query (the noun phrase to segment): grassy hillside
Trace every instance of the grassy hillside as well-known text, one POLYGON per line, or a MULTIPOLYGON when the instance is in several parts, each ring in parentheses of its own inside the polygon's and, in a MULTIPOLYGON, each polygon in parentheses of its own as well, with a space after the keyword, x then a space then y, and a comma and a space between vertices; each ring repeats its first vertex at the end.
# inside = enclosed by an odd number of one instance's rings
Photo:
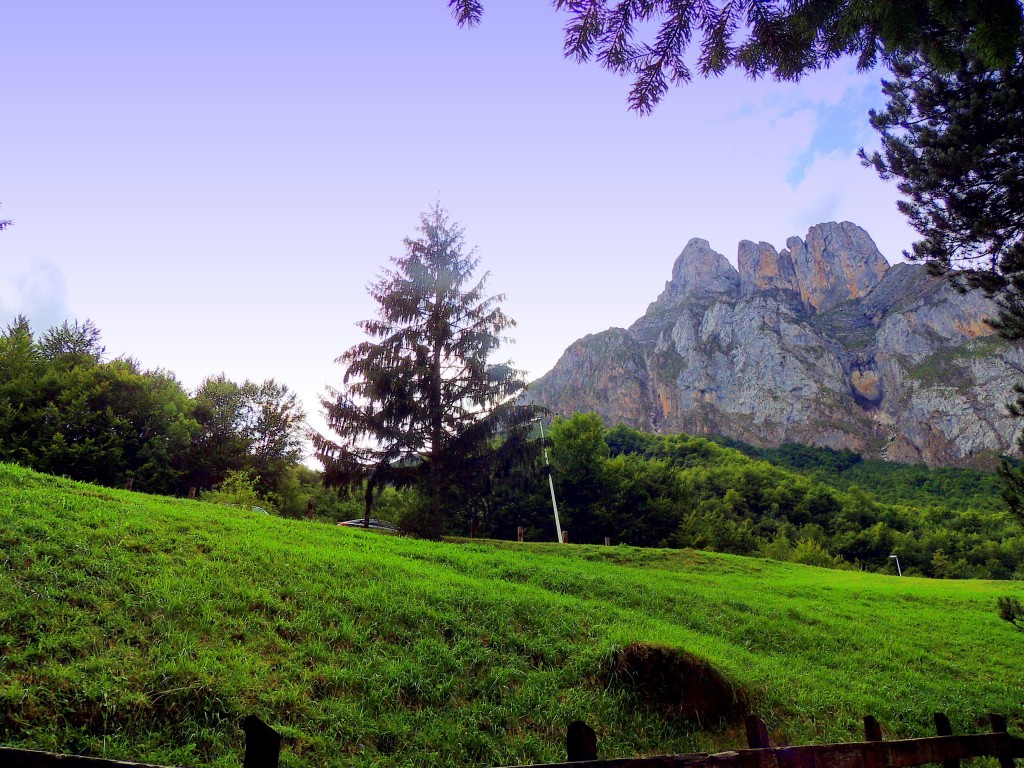
POLYGON ((96 488, 0 464, 0 743, 173 764, 238 765, 241 754, 240 717, 253 712, 286 734, 283 766, 510 764, 559 760, 565 724, 579 717, 597 728, 602 757, 726 748, 743 744, 737 727, 709 728, 667 720, 622 689, 606 686, 598 672, 613 649, 635 640, 684 648, 710 661, 744 689, 778 742, 826 741, 857 736, 861 714, 874 713, 890 736, 927 734, 933 711, 947 710, 957 730, 975 729, 986 711, 1007 712, 1014 730, 1024 723, 1024 635, 996 616, 995 597, 1024 594, 1021 583, 931 581, 828 570, 708 553, 569 546, 428 543, 270 517, 247 511, 96 488))

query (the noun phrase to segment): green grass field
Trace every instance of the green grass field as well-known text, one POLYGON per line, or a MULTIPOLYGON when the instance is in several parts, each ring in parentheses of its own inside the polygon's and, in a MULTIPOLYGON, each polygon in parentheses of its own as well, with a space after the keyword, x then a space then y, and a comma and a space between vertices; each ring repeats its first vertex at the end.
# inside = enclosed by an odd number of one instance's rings
POLYGON ((930 734, 932 712, 947 711, 957 732, 978 731, 987 711, 1006 713, 1016 733, 1024 723, 1024 635, 995 613, 997 595, 1024 596, 1020 582, 934 581, 825 570, 761 560, 686 551, 502 543, 428 543, 215 506, 98 488, 0 464, 0 744, 168 764, 238 766, 242 756, 241 718, 252 712, 286 735, 281 765, 501 765, 561 760, 566 724, 580 718, 598 729, 600 757, 725 749, 744 745, 740 727, 671 721, 621 688, 606 688, 599 670, 612 650, 635 640, 681 648, 704 658, 741 686, 779 744, 859 739, 861 715, 874 714, 890 737, 930 734))

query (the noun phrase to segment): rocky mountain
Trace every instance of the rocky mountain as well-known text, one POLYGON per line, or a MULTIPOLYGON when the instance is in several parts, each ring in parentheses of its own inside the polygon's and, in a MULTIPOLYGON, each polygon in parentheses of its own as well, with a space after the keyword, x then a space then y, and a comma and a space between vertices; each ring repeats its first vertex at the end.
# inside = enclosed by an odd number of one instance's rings
POLYGON ((1012 450, 1018 423, 1004 410, 1015 383, 1024 381, 1022 349, 998 338, 984 320, 995 314, 995 305, 978 292, 958 293, 943 279, 929 276, 922 265, 889 264, 864 230, 848 222, 812 226, 805 238, 791 237, 780 252, 768 243, 739 242, 736 268, 703 239, 691 239, 676 260, 663 292, 629 329, 613 328, 575 341, 552 370, 531 386, 529 398, 563 416, 578 411, 596 411, 610 426, 619 422, 648 431, 729 436, 761 447, 793 442, 857 451, 865 456, 938 465, 992 465, 1000 453, 1012 450))

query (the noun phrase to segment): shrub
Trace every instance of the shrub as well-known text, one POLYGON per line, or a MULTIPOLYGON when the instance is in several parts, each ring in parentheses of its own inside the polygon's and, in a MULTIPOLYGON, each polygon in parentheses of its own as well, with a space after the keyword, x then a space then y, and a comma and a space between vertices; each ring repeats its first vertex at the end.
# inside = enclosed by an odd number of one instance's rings
POLYGON ((1018 598, 1014 597, 1005 596, 997 598, 997 606, 1000 618, 1011 623, 1019 629, 1024 630, 1024 606, 1018 598))

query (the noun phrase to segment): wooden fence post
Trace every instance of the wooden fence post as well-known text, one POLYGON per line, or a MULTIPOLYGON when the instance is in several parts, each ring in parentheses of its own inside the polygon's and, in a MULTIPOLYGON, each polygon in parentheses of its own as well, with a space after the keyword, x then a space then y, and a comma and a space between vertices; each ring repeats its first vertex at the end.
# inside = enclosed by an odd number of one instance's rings
POLYGON ((610 541, 610 537, 604 537, 604 545, 606 546, 610 546, 611 542, 610 541))
POLYGON ((282 738, 276 731, 264 723, 254 715, 249 715, 244 720, 242 724, 246 740, 245 753, 243 768, 277 768, 282 738))
MULTIPOLYGON (((1007 720, 1005 716, 993 713, 989 715, 991 727, 993 733, 1008 733, 1007 720)), ((1014 758, 1005 754, 999 754, 998 758, 1001 768, 1015 768, 1014 758)))
MULTIPOLYGON (((952 736, 953 733, 949 719, 945 713, 941 712, 936 712, 933 717, 937 735, 942 736, 952 736)), ((942 764, 944 768, 960 768, 960 760, 954 758, 944 759, 942 764)))
POLYGON ((127 491, 131 491, 133 486, 133 478, 130 477, 126 479, 125 486, 125 490, 127 491))
POLYGON ((313 497, 309 497, 306 508, 306 520, 313 520, 314 505, 314 501, 313 497))
POLYGON ((196 492, 197 490, 195 486, 190 486, 188 493, 188 499, 195 499, 196 497, 196 492))
POLYGON ((567 529, 563 529, 562 534, 562 543, 565 544, 569 543, 569 530, 567 529))
POLYGON ((574 721, 568 725, 566 740, 567 762, 574 762, 597 759, 596 731, 581 721, 574 721))
POLYGON ((871 742, 879 742, 883 741, 883 737, 880 725, 876 719, 870 715, 866 715, 863 719, 865 736, 865 740, 871 742))
POLYGON ((745 726, 747 739, 749 748, 754 749, 770 748, 771 744, 766 726, 762 719, 752 714, 745 717, 745 726))
POLYGON ((520 544, 524 542, 524 535, 525 531, 523 526, 519 526, 517 532, 517 540, 520 544))

